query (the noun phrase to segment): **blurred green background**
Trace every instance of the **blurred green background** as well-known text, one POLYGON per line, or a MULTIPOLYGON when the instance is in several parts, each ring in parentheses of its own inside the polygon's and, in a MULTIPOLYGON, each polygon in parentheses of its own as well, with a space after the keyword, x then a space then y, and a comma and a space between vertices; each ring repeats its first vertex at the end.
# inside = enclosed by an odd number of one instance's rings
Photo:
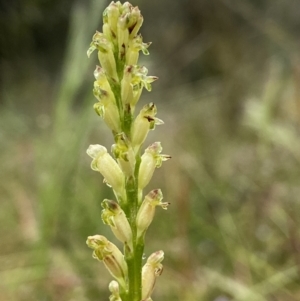
MULTIPOLYGON (((149 74, 161 78, 154 84, 152 93, 144 92, 139 105, 154 101, 158 107, 158 116, 166 123, 150 134, 147 143, 161 141, 167 154, 173 155, 157 172, 147 189, 162 188, 166 201, 172 202, 167 212, 159 209, 147 236, 145 256, 158 249, 165 250, 164 273, 158 280, 153 299, 159 301, 300 301, 300 86, 300 2, 296 0, 285 1, 275 0, 136 0, 131 3, 140 7, 145 20, 141 31, 145 42, 152 41, 150 56, 141 58, 141 63, 149 68, 149 74)), ((90 159, 85 152, 89 144, 103 144, 109 149, 113 141, 111 134, 91 108, 95 100, 92 94, 93 76, 96 58, 87 59, 86 52, 95 29, 101 30, 102 12, 109 2, 100 0, 1 0, 0 5, 0 251, 0 301, 54 300, 59 301, 106 301, 109 295, 107 287, 111 277, 102 265, 91 258, 91 251, 84 245, 87 235, 102 234, 114 240, 109 228, 103 225, 100 216, 102 198, 114 196, 102 182, 102 177, 90 169, 90 159)))

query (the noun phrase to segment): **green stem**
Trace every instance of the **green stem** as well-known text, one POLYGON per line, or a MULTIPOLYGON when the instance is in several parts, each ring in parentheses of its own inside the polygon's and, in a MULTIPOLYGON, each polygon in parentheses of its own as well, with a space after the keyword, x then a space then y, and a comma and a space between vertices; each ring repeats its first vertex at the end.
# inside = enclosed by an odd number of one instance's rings
POLYGON ((142 291, 142 274, 141 276, 142 268, 142 262, 144 250, 144 243, 143 241, 141 242, 136 244, 135 251, 135 270, 136 280, 135 285, 136 283, 135 291, 139 301, 140 299, 141 301, 142 291))
POLYGON ((128 267, 128 286, 129 288, 128 293, 128 297, 130 301, 141 301, 142 297, 142 279, 141 275, 142 267, 142 260, 144 248, 144 243, 142 242, 136 242, 134 246, 134 248, 133 253, 126 253, 125 251, 125 257, 128 267))
POLYGON ((136 218, 139 207, 138 200, 138 173, 140 161, 140 156, 138 155, 138 159, 136 165, 135 176, 127 179, 126 186, 127 203, 123 208, 126 214, 128 219, 131 226, 133 237, 133 251, 125 250, 125 259, 127 263, 128 267, 128 297, 130 301, 141 301, 142 297, 142 279, 141 275, 142 267, 142 260, 144 248, 144 243, 143 239, 137 239, 137 233, 136 218))
MULTIPOLYGON (((142 260, 144 248, 144 243, 143 239, 137 240, 137 233, 136 218, 139 207, 138 196, 138 175, 141 158, 140 154, 137 154, 134 176, 126 178, 126 198, 127 200, 122 207, 129 221, 131 227, 133 238, 133 250, 130 250, 125 247, 124 253, 128 268, 128 293, 122 293, 122 301, 141 301, 142 297, 142 260)), ((130 105, 123 105, 121 93, 121 84, 111 83, 112 89, 115 95, 117 107, 118 107, 120 117, 121 129, 130 140, 131 138, 131 131, 133 120, 133 118, 130 105)), ((115 56, 117 64, 117 70, 120 83, 122 79, 125 61, 117 59, 117 52, 115 56)))

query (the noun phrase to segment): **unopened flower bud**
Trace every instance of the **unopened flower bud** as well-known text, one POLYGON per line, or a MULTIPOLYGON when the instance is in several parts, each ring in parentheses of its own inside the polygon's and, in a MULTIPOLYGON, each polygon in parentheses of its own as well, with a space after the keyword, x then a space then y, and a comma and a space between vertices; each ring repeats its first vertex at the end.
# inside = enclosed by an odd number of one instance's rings
POLYGON ((145 232, 151 223, 154 217, 155 211, 156 206, 159 206, 166 210, 169 203, 165 202, 162 202, 163 196, 163 195, 160 189, 155 189, 146 195, 144 200, 141 205, 137 214, 136 220, 137 230, 137 236, 138 238, 142 236, 145 232))
POLYGON ((147 300, 151 295, 155 285, 156 279, 159 275, 160 276, 163 270, 163 266, 161 262, 164 258, 164 252, 162 251, 158 251, 154 253, 148 258, 148 259, 146 264, 143 266, 142 271, 142 300, 147 300))
POLYGON ((116 278, 122 287, 126 288, 126 280, 128 273, 127 265, 123 255, 119 249, 115 245, 109 241, 104 236, 100 235, 95 235, 93 236, 89 236, 86 243, 90 248, 94 250, 93 253, 93 258, 100 260, 98 261, 102 261, 112 276, 116 278))
POLYGON ((96 49, 98 50, 98 58, 102 67, 103 67, 106 72, 107 75, 116 82, 118 82, 118 78, 116 68, 116 64, 113 52, 113 46, 112 42, 108 40, 106 36, 102 33, 101 33, 97 31, 96 32, 93 37, 90 47, 87 52, 88 56, 96 49))
POLYGON ((120 133, 120 134, 115 135, 116 145, 115 143, 112 147, 112 152, 114 156, 117 160, 119 165, 126 176, 132 176, 134 172, 135 164, 136 161, 134 152, 130 142, 124 133, 120 133))
POLYGON ((98 103, 94 104, 94 108, 97 114, 102 117, 107 125, 114 133, 118 133, 120 130, 120 121, 119 112, 116 103, 114 94, 111 89, 110 85, 107 79, 104 69, 99 66, 97 66, 94 72, 94 75, 96 79, 94 83, 94 88, 93 90, 94 96, 98 99, 98 103))
POLYGON ((107 149, 103 146, 99 145, 90 145, 86 153, 93 159, 91 164, 91 168, 96 171, 99 171, 103 176, 109 185, 111 186, 118 196, 124 196, 124 190, 125 180, 122 171, 116 161, 112 157, 112 156, 107 153, 107 149))
POLYGON ((124 212, 117 202, 111 200, 105 199, 102 203, 102 207, 104 208, 102 211, 102 218, 103 222, 111 227, 112 231, 116 237, 118 239, 124 244, 129 247, 130 250, 132 250, 132 233, 131 228, 124 212))
POLYGON ((141 158, 141 162, 139 172, 138 184, 138 188, 141 190, 149 183, 153 175, 155 168, 159 168, 161 166, 162 162, 167 160, 171 158, 169 155, 164 155, 160 154, 162 150, 162 148, 160 142, 155 142, 147 148, 141 158))
POLYGON ((108 23, 104 23, 106 24, 103 24, 102 29, 103 33, 107 40, 111 41, 112 43, 114 42, 114 38, 115 38, 114 34, 111 29, 108 23))
POLYGON ((118 21, 117 28, 118 47, 119 53, 118 55, 119 59, 123 59, 127 46, 128 48, 129 32, 127 26, 126 28, 127 22, 128 14, 122 14, 124 15, 120 16, 118 21))
POLYGON ((131 11, 133 7, 133 5, 127 1, 122 4, 122 9, 123 13, 127 13, 131 11))
POLYGON ((120 127, 119 112, 116 105, 113 103, 109 103, 105 105, 103 102, 99 102, 94 104, 94 109, 99 116, 102 117, 107 126, 114 132, 112 133, 117 133, 120 131, 120 127))
POLYGON ((102 101, 106 106, 108 103, 112 103, 115 104, 115 99, 114 95, 111 91, 103 89, 104 88, 100 86, 98 81, 96 81, 94 82, 94 86, 93 93, 95 97, 96 97, 98 101, 102 101))
POLYGON ((118 19, 120 15, 120 4, 119 6, 117 1, 117 3, 111 2, 110 4, 105 10, 103 14, 103 19, 105 23, 107 22, 114 36, 118 35, 117 34, 117 27, 118 19))
POLYGON ((118 282, 114 280, 110 282, 109 287, 109 291, 113 294, 109 297, 109 301, 122 301, 120 297, 119 286, 118 282))
POLYGON ((133 98, 133 86, 131 82, 132 80, 132 75, 135 69, 134 66, 130 65, 129 65, 124 68, 123 77, 122 81, 121 82, 121 94, 122 102, 124 106, 129 103, 133 98))
POLYGON ((94 83, 94 88, 95 90, 98 86, 100 90, 106 91, 106 93, 111 99, 111 101, 115 102, 115 98, 108 80, 104 69, 99 66, 96 66, 96 68, 94 71, 94 76, 96 80, 94 83))
POLYGON ((115 3, 111 2, 109 6, 104 10, 103 15, 103 32, 106 37, 116 45, 117 45, 116 41, 117 33, 117 27, 118 19, 120 15, 120 2, 115 3))
POLYGON ((119 284, 114 280, 112 280, 109 285, 109 291, 115 295, 119 294, 119 284))
POLYGON ((163 121, 155 117, 156 113, 157 113, 157 109, 153 102, 149 104, 145 105, 136 118, 133 125, 132 134, 132 144, 136 152, 138 150, 145 140, 149 131, 154 129, 155 125, 159 125, 163 124, 163 121))
POLYGON ((140 11, 137 6, 132 9, 131 16, 131 17, 129 21, 128 26, 130 34, 130 39, 133 39, 137 34, 143 23, 143 16, 142 16, 140 11))
POLYGON ((116 82, 118 82, 118 77, 116 69, 116 64, 114 58, 113 53, 111 49, 110 49, 106 52, 99 51, 98 54, 98 58, 102 67, 105 69, 108 75, 111 78, 116 82))

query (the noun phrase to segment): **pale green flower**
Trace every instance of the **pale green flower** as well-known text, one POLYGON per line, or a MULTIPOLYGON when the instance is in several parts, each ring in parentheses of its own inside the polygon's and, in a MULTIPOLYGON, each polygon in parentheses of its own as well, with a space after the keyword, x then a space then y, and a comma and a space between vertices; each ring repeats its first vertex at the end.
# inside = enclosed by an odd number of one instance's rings
POLYGON ((151 254, 147 260, 147 263, 143 266, 142 271, 142 299, 145 300, 150 297, 154 288, 156 280, 157 277, 161 275, 163 270, 163 266, 161 262, 164 258, 164 252, 162 251, 158 251, 152 254, 151 254))
POLYGON ((137 149, 138 150, 145 140, 147 136, 149 131, 154 129, 156 124, 157 125, 161 125, 165 123, 162 120, 155 117, 157 110, 156 106, 152 103, 145 105, 136 118, 133 124, 132 131, 132 145, 136 153, 137 149))
POLYGON ((164 202, 162 202, 163 196, 163 195, 160 189, 155 189, 146 195, 140 207, 136 218, 137 232, 137 236, 138 238, 144 235, 145 232, 151 223, 154 217, 156 207, 159 206, 166 210, 169 204, 170 203, 164 202))
POLYGON ((109 297, 109 301, 122 301, 121 297, 120 299, 119 285, 117 281, 114 280, 110 282, 109 287, 109 291, 113 294, 109 297))
POLYGON ((115 135, 115 139, 116 143, 112 145, 112 152, 122 170, 126 176, 132 176, 134 173, 135 165, 136 161, 135 156, 133 149, 129 140, 124 133, 120 133, 120 134, 115 135))
POLYGON ((91 168, 96 171, 99 171, 103 176, 108 184, 111 186, 118 196, 124 196, 124 192, 125 180, 122 171, 116 161, 107 153, 107 149, 103 146, 99 145, 90 145, 86 153, 93 159, 91 164, 91 168))
POLYGON ((109 241, 104 236, 100 235, 96 235, 87 237, 87 246, 94 250, 93 253, 93 258, 100 260, 98 261, 103 261, 104 264, 113 277, 115 277, 122 286, 126 289, 126 279, 128 274, 128 270, 126 262, 123 255, 119 249, 115 245, 109 241))
POLYGON ((146 187, 150 181, 153 175, 155 168, 159 168, 162 164, 162 162, 167 160, 171 158, 169 155, 165 155, 161 154, 162 148, 160 142, 155 142, 147 148, 141 158, 141 162, 139 172, 138 185, 140 190, 144 189, 144 187, 146 187))
POLYGON ((102 206, 104 209, 102 210, 102 214, 101 216, 104 223, 110 226, 113 232, 117 239, 118 239, 128 247, 131 252, 132 250, 132 231, 128 221, 124 212, 117 202, 110 200, 106 199, 102 202, 102 206))

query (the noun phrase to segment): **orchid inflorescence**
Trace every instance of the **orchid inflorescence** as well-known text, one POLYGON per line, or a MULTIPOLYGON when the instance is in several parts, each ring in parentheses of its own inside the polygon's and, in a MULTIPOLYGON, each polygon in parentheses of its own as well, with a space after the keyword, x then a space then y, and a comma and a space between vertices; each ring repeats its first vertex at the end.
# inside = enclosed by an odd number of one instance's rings
POLYGON ((145 234, 153 219, 157 205, 166 210, 169 203, 162 202, 163 196, 160 189, 154 189, 144 196, 143 191, 150 181, 156 168, 160 167, 163 161, 169 160, 170 156, 161 154, 162 148, 160 142, 156 142, 147 147, 141 156, 142 146, 150 130, 154 129, 156 125, 160 125, 164 122, 156 117, 157 109, 154 103, 146 104, 135 118, 135 109, 144 88, 151 92, 151 83, 155 81, 158 77, 148 75, 148 71, 146 67, 138 65, 139 52, 149 55, 148 48, 151 43, 144 43, 142 37, 138 32, 143 22, 143 18, 138 7, 134 7, 128 2, 122 4, 118 1, 110 3, 103 13, 103 32, 95 32, 87 53, 89 57, 93 51, 98 51, 98 58, 101 66, 97 66, 94 72, 95 79, 93 93, 97 100, 94 106, 96 113, 101 117, 112 132, 115 143, 111 147, 111 156, 105 147, 97 144, 89 146, 87 153, 92 159, 91 168, 101 173, 106 184, 111 187, 114 193, 116 200, 105 199, 102 203, 102 221, 109 226, 117 239, 124 244, 123 254, 117 246, 101 235, 88 236, 87 244, 93 251, 93 257, 102 262, 115 279, 108 285, 111 293, 110 301, 150 301, 156 278, 162 273, 163 267, 161 263, 164 257, 164 252, 160 250, 150 255, 143 267, 144 241, 145 234))

